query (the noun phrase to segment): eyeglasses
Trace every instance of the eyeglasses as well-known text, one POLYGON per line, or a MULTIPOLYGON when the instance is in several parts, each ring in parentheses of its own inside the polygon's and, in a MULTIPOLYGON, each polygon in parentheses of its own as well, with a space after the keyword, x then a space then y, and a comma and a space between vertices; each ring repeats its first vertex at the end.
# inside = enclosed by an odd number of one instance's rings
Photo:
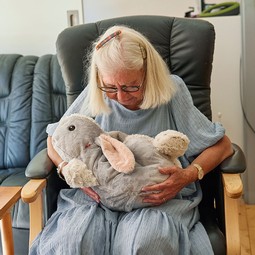
MULTIPOLYGON (((144 82, 145 76, 145 74, 144 73, 142 81, 140 85, 135 85, 131 86, 123 85, 120 86, 121 91, 129 93, 133 93, 139 91, 144 82)), ((100 85, 96 86, 101 90, 108 93, 117 93, 119 89, 115 86, 112 85, 106 86, 101 78, 99 78, 100 83, 104 84, 102 85, 104 86, 98 86, 100 85)))
MULTIPOLYGON (((129 86, 123 85, 119 87, 121 88, 120 89, 125 92, 130 93, 136 92, 140 90, 141 86, 142 85, 138 86, 129 86)), ((119 89, 116 87, 99 86, 98 86, 99 89, 105 92, 110 93, 117 93, 119 89)))

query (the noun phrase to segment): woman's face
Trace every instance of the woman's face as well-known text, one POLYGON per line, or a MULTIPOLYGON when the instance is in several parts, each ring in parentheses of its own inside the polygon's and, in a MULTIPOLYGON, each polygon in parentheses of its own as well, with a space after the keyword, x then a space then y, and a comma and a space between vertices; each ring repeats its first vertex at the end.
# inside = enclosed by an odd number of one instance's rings
POLYGON ((117 91, 113 93, 105 92, 108 98, 112 99, 110 100, 115 100, 128 109, 132 110, 136 110, 140 108, 139 107, 143 99, 143 95, 144 89, 143 84, 145 75, 143 70, 126 70, 122 71, 115 72, 114 75, 102 75, 101 73, 102 87, 110 87, 115 88, 118 90, 117 91), (130 86, 134 86, 139 87, 139 90, 134 92, 126 92, 121 89, 127 89, 127 91, 130 86))

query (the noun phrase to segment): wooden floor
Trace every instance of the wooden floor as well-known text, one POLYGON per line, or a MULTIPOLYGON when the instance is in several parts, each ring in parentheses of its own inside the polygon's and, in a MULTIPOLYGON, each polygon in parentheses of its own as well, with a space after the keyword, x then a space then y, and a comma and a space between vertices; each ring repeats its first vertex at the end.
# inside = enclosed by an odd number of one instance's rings
POLYGON ((255 205, 248 205, 246 204, 241 200, 239 204, 239 216, 240 216, 239 220, 240 226, 241 246, 241 254, 244 255, 255 255, 255 205))

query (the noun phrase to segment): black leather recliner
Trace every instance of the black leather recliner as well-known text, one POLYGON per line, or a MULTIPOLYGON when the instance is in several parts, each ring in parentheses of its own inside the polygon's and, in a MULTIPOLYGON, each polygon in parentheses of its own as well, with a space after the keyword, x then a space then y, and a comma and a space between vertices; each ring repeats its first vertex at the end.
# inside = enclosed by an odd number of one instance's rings
MULTIPOLYGON (((47 124, 58 121, 66 109, 66 100, 64 83, 56 55, 46 55, 41 57, 33 56, 23 56, 16 54, 2 54, 0 57, 0 186, 22 186, 26 184, 29 179, 25 175, 25 171, 27 166, 31 160, 36 154, 46 147, 46 141, 47 135, 45 131, 47 124)), ((29 210, 28 205, 19 200, 12 210, 12 219, 15 250, 15 255, 28 255, 29 228, 30 224, 29 217, 29 210)), ((45 191, 45 197, 47 201, 45 208, 45 215, 51 214, 55 209, 57 193, 52 192, 49 184, 45 191), (50 196, 46 195, 50 192, 50 196)), ((48 177, 48 182, 52 182, 57 183, 53 180, 58 177, 53 170, 48 177)), ((2 254, 2 246, 0 241, 0 254, 2 254)))
MULTIPOLYGON (((156 16, 132 16, 105 20, 94 23, 81 25, 69 28, 63 31, 59 36, 57 42, 57 54, 66 87, 67 101, 68 106, 72 103, 86 85, 87 79, 84 68, 85 55, 94 40, 109 27, 116 24, 126 25, 132 27, 141 32, 151 41, 166 62, 171 72, 181 77, 185 82, 190 90, 195 106, 211 120, 210 85, 214 48, 215 33, 212 25, 208 22, 196 19, 190 19, 156 16)), ((224 187, 223 183, 228 186, 226 177, 222 178, 220 171, 227 173, 232 173, 239 183, 241 178, 234 174, 243 172, 245 169, 245 160, 241 150, 238 146, 232 145, 235 151, 234 155, 226 160, 216 169, 210 173, 201 181, 204 197, 200 206, 201 220, 207 231, 211 241, 215 254, 226 254, 226 242, 225 235, 226 231, 224 214, 225 215, 224 203, 229 203, 224 197, 224 187)), ((41 170, 41 174, 37 175, 34 170, 35 161, 30 164, 26 173, 29 178, 43 178, 43 170, 41 170)), ((27 185, 23 192, 27 194, 25 200, 29 201, 28 195, 33 193, 27 185)), ((237 197, 241 195, 240 190, 229 192, 230 196, 237 197)), ((228 245, 228 253, 237 247, 228 245)), ((234 203, 232 208, 236 208, 234 203)))

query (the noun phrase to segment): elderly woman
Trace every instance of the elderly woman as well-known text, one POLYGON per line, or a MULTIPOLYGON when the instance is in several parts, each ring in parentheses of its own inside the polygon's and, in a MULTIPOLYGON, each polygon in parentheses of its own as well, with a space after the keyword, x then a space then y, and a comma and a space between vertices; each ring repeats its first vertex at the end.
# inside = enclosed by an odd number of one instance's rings
MULTIPOLYGON (((201 200, 202 194, 198 181, 226 158, 232 154, 231 144, 222 126, 211 122, 195 108, 188 90, 181 78, 170 74, 166 64, 151 44, 143 35, 132 29, 122 26, 114 26, 109 29, 95 42, 90 56, 89 77, 89 84, 68 110, 65 115, 76 113, 93 116, 102 129, 106 131, 118 130, 130 134, 145 134, 153 137, 162 131, 172 129, 179 131, 187 135, 190 140, 190 145, 184 156, 180 158, 183 168, 175 167, 166 167, 159 169, 160 173, 169 177, 165 181, 151 186, 142 187, 141 194, 144 202, 154 204, 150 207, 137 209, 130 212, 121 212, 113 211, 100 204, 100 197, 90 188, 62 190, 59 195, 58 208, 47 223, 44 229, 33 243, 30 254, 93 254, 97 255, 110 254, 117 255, 148 254, 213 254, 208 237, 199 219, 198 205, 201 200), (143 191, 150 191, 146 196, 143 191), (186 191, 181 193, 184 187, 186 191)), ((63 161, 52 147, 51 137, 58 123, 48 125, 48 154, 60 171, 69 163, 63 161)))

